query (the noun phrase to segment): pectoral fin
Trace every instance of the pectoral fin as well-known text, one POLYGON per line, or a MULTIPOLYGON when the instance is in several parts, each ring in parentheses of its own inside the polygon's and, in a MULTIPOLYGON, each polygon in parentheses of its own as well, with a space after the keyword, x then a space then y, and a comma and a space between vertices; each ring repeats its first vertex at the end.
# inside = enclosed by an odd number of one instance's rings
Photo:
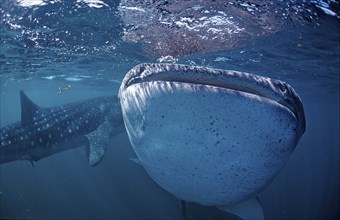
POLYGON ((139 165, 144 165, 142 163, 138 158, 130 157, 129 160, 139 165))
POLYGON ((244 202, 232 205, 226 206, 219 206, 218 208, 222 210, 233 214, 240 217, 241 219, 248 220, 263 220, 265 219, 263 209, 261 204, 257 197, 244 202))
POLYGON ((89 140, 89 144, 87 148, 87 154, 90 166, 96 166, 102 159, 105 153, 107 145, 108 145, 110 130, 109 123, 106 121, 94 131, 86 136, 89 140))

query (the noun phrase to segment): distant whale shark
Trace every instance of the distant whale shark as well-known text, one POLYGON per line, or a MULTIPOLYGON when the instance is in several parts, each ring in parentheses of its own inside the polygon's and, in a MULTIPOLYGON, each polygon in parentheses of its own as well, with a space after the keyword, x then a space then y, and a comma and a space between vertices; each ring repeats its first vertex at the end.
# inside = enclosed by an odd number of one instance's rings
POLYGON ((97 165, 103 157, 110 137, 123 131, 124 127, 121 112, 120 104, 117 97, 100 97, 49 108, 43 108, 35 104, 27 97, 23 91, 20 91, 21 109, 21 121, 6 126, 0 129, 0 164, 18 160, 28 160, 33 162, 62 151, 82 146, 87 146, 89 164, 93 166, 97 165))

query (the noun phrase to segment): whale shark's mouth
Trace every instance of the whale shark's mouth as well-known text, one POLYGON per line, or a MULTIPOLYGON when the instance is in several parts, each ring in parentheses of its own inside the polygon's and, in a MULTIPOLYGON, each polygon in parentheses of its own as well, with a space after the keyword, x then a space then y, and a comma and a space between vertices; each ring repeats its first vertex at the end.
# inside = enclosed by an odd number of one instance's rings
POLYGON ((295 116, 299 122, 299 132, 301 136, 305 130, 305 119, 303 107, 300 98, 291 86, 282 81, 247 73, 229 70, 214 69, 205 67, 193 66, 177 64, 168 64, 164 63, 158 64, 149 64, 147 63, 138 65, 131 69, 126 75, 122 83, 120 90, 120 96, 124 89, 134 84, 157 81, 177 82, 182 83, 207 85, 221 88, 230 89, 255 95, 267 98, 280 104, 290 110, 295 116))

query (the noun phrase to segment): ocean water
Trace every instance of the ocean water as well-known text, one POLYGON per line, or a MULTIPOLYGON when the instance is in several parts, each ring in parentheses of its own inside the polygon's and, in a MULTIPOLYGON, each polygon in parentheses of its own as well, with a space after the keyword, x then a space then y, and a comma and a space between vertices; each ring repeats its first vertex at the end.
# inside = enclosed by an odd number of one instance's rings
MULTIPOLYGON (((152 19, 146 26, 128 23, 122 8, 132 7, 127 1, 73 0, 69 1, 63 0, 46 1, 40 0, 2 0, 0 4, 1 20, 0 71, 0 128, 19 120, 21 114, 19 94, 21 89, 38 105, 48 107, 105 95, 117 95, 121 81, 128 70, 139 63, 166 61, 249 72, 282 80, 290 84, 299 94, 304 106, 307 124, 306 131, 288 162, 271 184, 258 194, 267 219, 337 219, 339 215, 339 188, 340 182, 339 173, 340 161, 339 128, 340 48, 339 3, 335 1, 276 1, 277 9, 293 9, 293 17, 280 12, 265 21, 276 27, 264 34, 252 35, 250 41, 238 41, 242 35, 233 38, 233 43, 219 50, 210 46, 187 50, 165 50, 172 45, 181 45, 182 38, 176 38, 159 48, 152 43, 159 41, 158 36, 147 36, 145 29, 157 33, 152 19), (67 88, 70 84, 70 88, 58 94, 58 88, 67 88)), ((125 132, 112 138, 106 153, 100 164, 93 168, 88 165, 85 149, 77 148, 59 153, 35 162, 33 168, 29 161, 16 161, 0 165, 0 219, 238 219, 216 208, 189 203, 186 216, 182 217, 179 200, 155 184, 141 166, 129 160, 136 157, 125 132)), ((148 6, 135 6, 133 14, 143 9, 147 13, 157 2, 148 1, 148 6)), ((194 1, 188 1, 195 10, 203 6, 194 1)), ((255 4, 246 6, 248 10, 254 10, 255 4)), ((193 24, 179 23, 180 27, 193 24)))

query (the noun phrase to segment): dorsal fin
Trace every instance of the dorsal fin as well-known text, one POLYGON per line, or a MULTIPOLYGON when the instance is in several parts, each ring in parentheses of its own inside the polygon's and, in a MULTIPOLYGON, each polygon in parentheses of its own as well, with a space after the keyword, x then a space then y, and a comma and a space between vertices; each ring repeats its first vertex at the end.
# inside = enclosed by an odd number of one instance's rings
POLYGON ((21 111, 21 125, 24 126, 28 126, 33 124, 33 116, 41 111, 41 107, 40 107, 31 101, 21 89, 20 93, 21 111))

